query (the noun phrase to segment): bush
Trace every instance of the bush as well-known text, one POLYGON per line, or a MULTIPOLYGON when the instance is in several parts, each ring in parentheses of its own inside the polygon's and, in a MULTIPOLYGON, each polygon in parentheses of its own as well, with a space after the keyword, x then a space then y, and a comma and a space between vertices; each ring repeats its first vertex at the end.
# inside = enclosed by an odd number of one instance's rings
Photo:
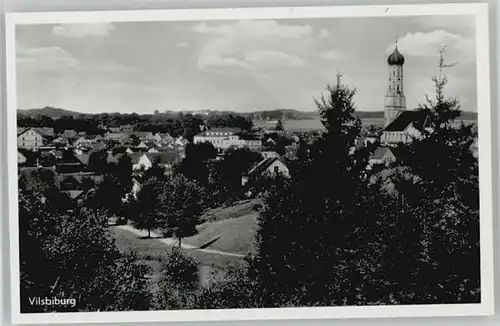
POLYGON ((196 293, 199 287, 199 263, 193 258, 183 253, 181 249, 174 247, 168 256, 162 271, 159 283, 159 289, 156 297, 157 301, 156 304, 159 309, 191 309, 196 307, 196 293))

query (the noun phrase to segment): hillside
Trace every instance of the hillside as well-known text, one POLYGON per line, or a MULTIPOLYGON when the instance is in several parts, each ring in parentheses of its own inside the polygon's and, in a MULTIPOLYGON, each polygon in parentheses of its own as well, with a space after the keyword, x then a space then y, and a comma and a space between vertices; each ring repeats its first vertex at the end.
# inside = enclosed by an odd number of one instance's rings
POLYGON ((75 117, 83 114, 78 112, 57 108, 49 107, 45 107, 43 108, 39 108, 24 110, 18 110, 18 115, 26 116, 30 117, 41 116, 46 116, 55 119, 59 118, 63 116, 71 116, 75 117))

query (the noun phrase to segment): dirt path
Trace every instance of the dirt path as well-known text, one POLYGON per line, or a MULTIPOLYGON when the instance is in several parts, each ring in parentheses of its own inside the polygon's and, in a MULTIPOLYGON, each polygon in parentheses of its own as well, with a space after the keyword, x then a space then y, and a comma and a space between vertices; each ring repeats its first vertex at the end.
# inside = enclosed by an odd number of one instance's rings
MULTIPOLYGON (((189 250, 196 250, 200 252, 205 252, 205 253, 222 255, 226 256, 243 258, 246 256, 242 254, 233 253, 210 249, 199 249, 198 247, 187 244, 181 243, 181 248, 189 250)), ((151 238, 154 240, 159 241, 169 246, 178 246, 178 240, 171 238, 163 238, 159 235, 154 232, 151 232, 151 238)), ((148 235, 148 231, 139 230, 135 228, 130 225, 121 225, 116 227, 130 232, 136 234, 137 236, 144 237, 148 235)))

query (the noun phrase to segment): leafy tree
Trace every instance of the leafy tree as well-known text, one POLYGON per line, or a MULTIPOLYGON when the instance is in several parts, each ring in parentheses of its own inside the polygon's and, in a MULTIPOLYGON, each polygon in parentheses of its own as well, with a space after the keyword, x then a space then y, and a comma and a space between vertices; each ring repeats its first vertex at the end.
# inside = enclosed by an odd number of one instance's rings
POLYGON ((242 198, 243 193, 243 188, 241 182, 242 175, 247 172, 253 166, 257 163, 262 160, 262 156, 258 153, 247 148, 239 148, 229 150, 226 152, 223 159, 216 162, 212 176, 212 186, 219 195, 219 201, 224 202, 242 198))
POLYGON ((208 186, 209 171, 208 162, 217 156, 217 151, 213 145, 207 142, 208 143, 190 143, 186 146, 185 157, 183 161, 179 164, 175 170, 176 174, 182 174, 189 179, 197 182, 203 186, 208 186))
POLYGON ((158 309, 183 309, 196 308, 197 290, 199 286, 199 263, 194 259, 184 254, 180 248, 173 247, 169 254, 161 272, 161 277, 158 285, 159 289, 156 298, 158 309))
MULTIPOLYGON (((421 250, 409 264, 405 275, 411 274, 412 283, 407 283, 410 293, 403 292, 400 297, 401 302, 435 303, 463 303, 480 302, 479 231, 479 196, 478 163, 471 148, 477 136, 473 126, 453 126, 454 121, 460 114, 460 107, 457 99, 444 97, 444 87, 447 82, 446 76, 433 77, 436 91, 435 101, 430 99, 420 108, 428 115, 429 127, 420 138, 416 139, 401 152, 401 163, 413 181, 408 183, 405 178, 396 178, 394 182, 400 197, 405 199, 403 208, 406 214, 415 218, 412 229, 420 231, 414 240, 421 250)), ((443 56, 439 64, 443 66, 443 56)))
POLYGON ((137 215, 133 219, 134 225, 140 229, 144 229, 148 231, 148 237, 151 237, 151 230, 162 225, 162 216, 160 212, 161 207, 159 202, 164 183, 160 181, 155 177, 153 177, 146 180, 139 191, 135 205, 137 215))
POLYGON ((374 192, 369 192, 366 169, 369 153, 366 149, 355 149, 355 141, 361 131, 361 122, 355 115, 353 99, 355 91, 340 83, 336 85, 327 87, 327 94, 316 101, 326 132, 304 154, 301 160, 301 165, 294 174, 291 180, 279 179, 268 192, 258 222, 259 226, 257 237, 258 253, 251 261, 250 275, 258 281, 262 294, 264 306, 309 305, 319 305, 342 304, 347 300, 354 304, 356 300, 356 281, 349 279, 357 274, 356 259, 365 249, 359 243, 359 224, 368 216, 364 205, 374 192))
POLYGON ((103 150, 96 151, 92 151, 90 154, 88 164, 88 168, 89 170, 98 174, 103 174, 109 172, 109 165, 107 161, 108 155, 108 154, 107 150, 103 149, 103 150))
POLYGON ((243 267, 226 271, 220 275, 215 276, 215 279, 206 286, 202 288, 198 295, 197 306, 198 309, 237 309, 260 308, 260 296, 257 284, 247 274, 247 270, 243 267))
POLYGON ((284 127, 281 119, 280 118, 277 122, 276 127, 275 126, 276 131, 284 131, 284 127))
POLYGON ((196 226, 199 222, 199 219, 203 212, 204 208, 202 199, 203 193, 203 189, 197 182, 192 181, 181 175, 177 175, 163 183, 163 187, 159 196, 159 206, 158 213, 164 222, 164 228, 170 232, 178 239, 180 248, 182 238, 196 233, 196 226))
POLYGON ((71 213, 67 212, 63 215, 51 201, 42 202, 29 194, 21 193, 19 222, 20 240, 21 308, 23 312, 107 311, 128 310, 145 310, 149 308, 149 295, 146 281, 143 276, 147 272, 144 266, 135 264, 133 257, 122 256, 116 248, 108 232, 106 217, 97 212, 86 209, 76 210, 71 213), (75 299, 76 305, 46 307, 30 305, 29 298, 42 295, 75 299))

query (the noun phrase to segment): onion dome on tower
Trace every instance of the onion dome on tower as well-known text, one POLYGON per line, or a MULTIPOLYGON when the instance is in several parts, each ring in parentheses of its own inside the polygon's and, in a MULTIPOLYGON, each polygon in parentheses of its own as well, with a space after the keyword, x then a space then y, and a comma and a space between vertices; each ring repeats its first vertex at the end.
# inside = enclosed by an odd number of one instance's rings
POLYGON ((398 51, 397 44, 396 44, 395 48, 392 54, 388 57, 387 61, 389 65, 397 65, 401 66, 404 64, 405 60, 404 56, 398 51))

